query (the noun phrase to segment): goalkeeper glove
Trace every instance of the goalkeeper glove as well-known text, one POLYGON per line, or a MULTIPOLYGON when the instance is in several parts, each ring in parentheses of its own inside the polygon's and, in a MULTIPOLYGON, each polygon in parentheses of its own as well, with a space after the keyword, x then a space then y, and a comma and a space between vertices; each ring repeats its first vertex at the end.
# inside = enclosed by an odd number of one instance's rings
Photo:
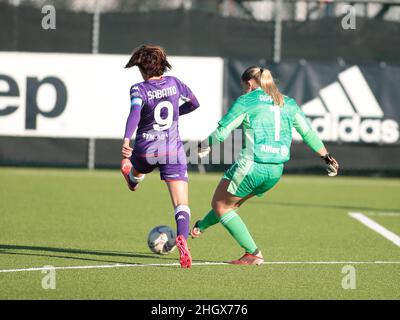
POLYGON ((333 158, 328 152, 325 156, 321 156, 321 158, 325 161, 326 165, 326 169, 328 173, 328 176, 335 176, 338 174, 339 166, 339 165, 335 158, 333 158))

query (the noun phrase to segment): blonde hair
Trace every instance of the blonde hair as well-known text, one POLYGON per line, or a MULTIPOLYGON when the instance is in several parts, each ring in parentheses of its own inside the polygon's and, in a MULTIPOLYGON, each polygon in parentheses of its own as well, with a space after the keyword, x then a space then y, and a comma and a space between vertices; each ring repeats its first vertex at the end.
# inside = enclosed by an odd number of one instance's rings
POLYGON ((271 96, 276 106, 277 105, 282 106, 284 103, 283 95, 279 90, 275 83, 271 73, 269 69, 262 68, 255 66, 251 66, 245 70, 241 77, 242 82, 246 82, 250 80, 250 79, 254 79, 259 86, 264 90, 264 92, 271 96))

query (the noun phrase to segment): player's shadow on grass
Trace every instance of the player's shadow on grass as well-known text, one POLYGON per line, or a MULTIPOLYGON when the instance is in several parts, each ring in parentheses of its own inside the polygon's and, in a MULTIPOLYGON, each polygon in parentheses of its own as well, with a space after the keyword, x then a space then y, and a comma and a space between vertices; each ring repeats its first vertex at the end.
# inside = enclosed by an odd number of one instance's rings
POLYGON ((96 258, 93 256, 106 257, 138 258, 152 259, 169 260, 177 261, 177 257, 169 257, 161 256, 150 253, 126 252, 97 250, 79 249, 37 246, 15 245, 10 245, 0 244, 0 254, 11 255, 31 256, 46 257, 66 259, 77 260, 101 262, 125 264, 142 264, 131 260, 129 261, 118 261, 107 259, 102 259, 96 258), (60 253, 60 255, 56 255, 56 253, 60 253), (72 253, 75 256, 71 256, 72 253), (90 257, 83 257, 88 256, 90 257))
POLYGON ((312 208, 319 208, 336 209, 340 209, 348 211, 368 211, 389 212, 396 212, 400 210, 399 208, 394 209, 380 208, 365 207, 359 206, 337 205, 322 204, 308 203, 292 203, 272 201, 265 201, 257 202, 253 201, 255 202, 248 202, 252 204, 262 205, 279 206, 294 207, 299 208, 297 207, 312 208))

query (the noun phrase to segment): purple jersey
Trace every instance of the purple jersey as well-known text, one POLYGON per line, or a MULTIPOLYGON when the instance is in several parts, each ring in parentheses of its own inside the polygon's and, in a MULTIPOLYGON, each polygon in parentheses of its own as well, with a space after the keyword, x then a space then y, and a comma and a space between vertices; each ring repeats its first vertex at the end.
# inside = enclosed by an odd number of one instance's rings
POLYGON ((177 78, 170 76, 164 76, 160 79, 156 79, 147 80, 132 86, 130 92, 132 108, 140 108, 140 119, 138 123, 136 137, 133 151, 135 156, 146 158, 148 162, 167 163, 165 164, 174 163, 186 164, 186 158, 182 142, 179 135, 178 120, 180 114, 184 114, 192 111, 199 106, 196 98, 190 89, 177 78))

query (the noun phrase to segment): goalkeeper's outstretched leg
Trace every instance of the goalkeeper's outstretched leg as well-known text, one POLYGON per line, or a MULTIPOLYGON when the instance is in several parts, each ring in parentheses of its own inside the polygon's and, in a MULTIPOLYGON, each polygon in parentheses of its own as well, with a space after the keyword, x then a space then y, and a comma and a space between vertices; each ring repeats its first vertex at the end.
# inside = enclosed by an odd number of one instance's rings
POLYGON ((206 229, 220 222, 236 241, 245 251, 245 254, 237 260, 230 261, 233 264, 250 265, 254 264, 258 265, 264 262, 262 255, 245 224, 236 211, 242 203, 254 196, 252 193, 244 197, 236 196, 227 191, 231 182, 230 180, 222 179, 214 194, 212 202, 212 210, 201 220, 197 221, 191 232, 192 237, 195 238, 199 237, 206 229))

